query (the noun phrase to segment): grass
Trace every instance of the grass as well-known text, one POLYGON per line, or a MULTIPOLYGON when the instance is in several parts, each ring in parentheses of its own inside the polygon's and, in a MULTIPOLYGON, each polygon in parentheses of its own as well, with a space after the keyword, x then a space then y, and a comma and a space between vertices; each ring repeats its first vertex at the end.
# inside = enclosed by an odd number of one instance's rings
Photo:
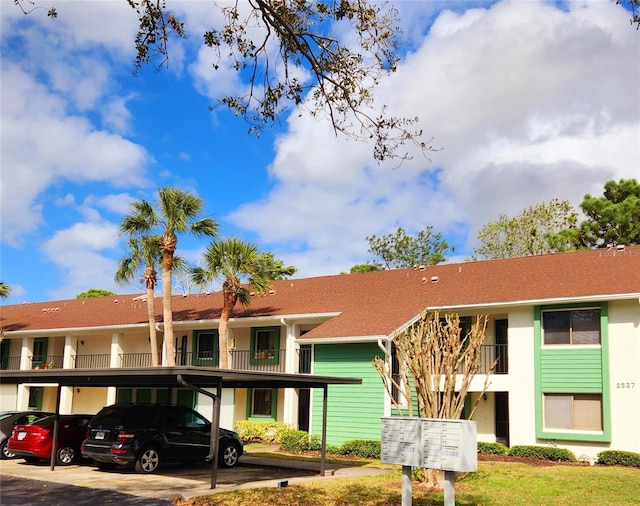
MULTIPOLYGON (((462 506, 542 505, 547 506, 611 506, 640 505, 640 469, 620 467, 552 465, 546 466, 535 466, 519 463, 481 461, 477 473, 458 474, 456 478, 456 504, 462 506)), ((397 469, 392 472, 382 476, 353 479, 328 479, 282 488, 265 488, 233 491, 176 502, 180 506, 240 506, 250 504, 265 506, 401 506, 401 471, 397 469)), ((413 506, 432 506, 443 505, 443 493, 422 492, 414 482, 413 495, 413 506)))

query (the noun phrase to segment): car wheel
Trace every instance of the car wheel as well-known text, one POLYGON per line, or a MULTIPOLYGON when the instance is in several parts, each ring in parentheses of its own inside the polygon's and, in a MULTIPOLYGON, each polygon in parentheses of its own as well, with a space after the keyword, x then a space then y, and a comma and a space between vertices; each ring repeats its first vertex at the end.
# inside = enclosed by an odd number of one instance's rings
POLYGON ((28 463, 32 464, 36 463, 40 461, 40 458, 36 457, 28 456, 30 457, 24 457, 24 460, 28 463))
POLYGON ((75 459, 76 455, 75 449, 71 446, 66 445, 58 449, 56 453, 56 460, 59 465, 69 465, 73 463, 75 459))
POLYGON ((97 465, 98 469, 103 471, 114 470, 117 466, 117 464, 109 462, 98 462, 97 465))
POLYGON ((141 473, 151 473, 155 472, 160 464, 160 455, 157 449, 151 447, 144 448, 138 456, 135 463, 135 468, 136 472, 141 473))
POLYGON ((237 463, 240 457, 240 449, 235 443, 231 442, 225 442, 227 443, 222 443, 219 455, 219 463, 221 467, 228 468, 234 467, 237 463))
POLYGON ((8 438, 1 442, 0 444, 0 459, 11 459, 15 458, 15 454, 11 452, 8 448, 8 438))

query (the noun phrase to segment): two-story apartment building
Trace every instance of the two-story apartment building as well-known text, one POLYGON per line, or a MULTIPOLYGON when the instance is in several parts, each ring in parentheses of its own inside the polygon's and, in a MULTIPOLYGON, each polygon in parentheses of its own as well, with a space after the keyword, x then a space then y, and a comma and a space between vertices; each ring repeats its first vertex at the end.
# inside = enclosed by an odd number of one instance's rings
MULTIPOLYGON (((640 431, 628 429, 640 426, 640 247, 634 246, 508 259, 427 266, 388 271, 277 281, 268 295, 254 296, 249 306, 235 308, 227 336, 231 369, 363 378, 362 385, 330 385, 328 443, 337 444, 350 439, 380 439, 380 418, 392 414, 391 402, 372 363, 373 357, 391 353, 392 334, 414 323, 424 309, 457 312, 466 320, 488 314, 489 322, 482 358, 483 368, 472 384, 472 402, 480 395, 489 365, 497 358, 497 367, 475 413, 479 440, 519 444, 552 444, 569 448, 579 455, 593 456, 608 448, 640 452, 640 431)), ((119 296, 3 306, 0 318, 3 335, 0 352, 1 369, 67 368, 88 369, 143 367, 150 366, 149 329, 146 297, 138 295, 119 296)), ((322 397, 304 389, 253 388, 223 391, 221 425, 244 419, 281 421, 314 433, 321 433, 322 397)), ((222 303, 221 293, 201 293, 173 297, 176 364, 212 368, 218 365, 218 326, 222 303)), ((188 403, 210 417, 211 404, 207 397, 188 390, 168 390, 148 388, 63 388, 61 394, 62 412, 95 412, 104 405, 119 401, 188 403)), ((0 409, 54 409, 57 385, 45 383, 0 386, 0 409)), ((160 342, 163 328, 161 298, 154 300, 160 342)))

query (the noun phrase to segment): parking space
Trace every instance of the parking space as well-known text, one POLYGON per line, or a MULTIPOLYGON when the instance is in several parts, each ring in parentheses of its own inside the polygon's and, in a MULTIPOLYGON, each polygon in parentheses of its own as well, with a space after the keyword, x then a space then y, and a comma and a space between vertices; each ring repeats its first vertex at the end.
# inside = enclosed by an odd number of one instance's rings
POLYGON ((218 469, 217 486, 215 490, 210 489, 211 477, 211 466, 204 464, 180 465, 166 465, 154 474, 137 474, 132 467, 123 467, 113 471, 101 471, 90 465, 57 466, 52 472, 48 463, 28 464, 22 459, 0 461, 0 474, 3 478, 12 477, 113 491, 151 499, 156 499, 169 501, 177 496, 187 498, 240 488, 247 488, 263 486, 276 486, 285 479, 290 484, 311 479, 320 479, 318 463, 299 463, 269 459, 255 458, 246 454, 237 466, 231 469, 218 469))

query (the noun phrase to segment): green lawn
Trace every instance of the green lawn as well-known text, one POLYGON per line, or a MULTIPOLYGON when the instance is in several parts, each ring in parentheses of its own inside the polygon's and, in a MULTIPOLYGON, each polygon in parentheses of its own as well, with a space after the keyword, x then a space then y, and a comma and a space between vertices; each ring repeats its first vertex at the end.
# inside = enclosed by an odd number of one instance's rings
MULTIPOLYGON (((518 463, 492 462, 479 462, 478 472, 456 475, 456 504, 467 506, 513 505, 574 506, 607 506, 640 505, 640 469, 619 467, 554 465, 540 466, 518 463)), ((272 506, 401 506, 401 474, 399 469, 386 475, 356 479, 328 479, 280 489, 268 488, 227 492, 176 503, 182 506, 234 506, 249 505, 272 506)), ((413 506, 434 506, 443 504, 443 494, 421 492, 414 485, 413 506)))

